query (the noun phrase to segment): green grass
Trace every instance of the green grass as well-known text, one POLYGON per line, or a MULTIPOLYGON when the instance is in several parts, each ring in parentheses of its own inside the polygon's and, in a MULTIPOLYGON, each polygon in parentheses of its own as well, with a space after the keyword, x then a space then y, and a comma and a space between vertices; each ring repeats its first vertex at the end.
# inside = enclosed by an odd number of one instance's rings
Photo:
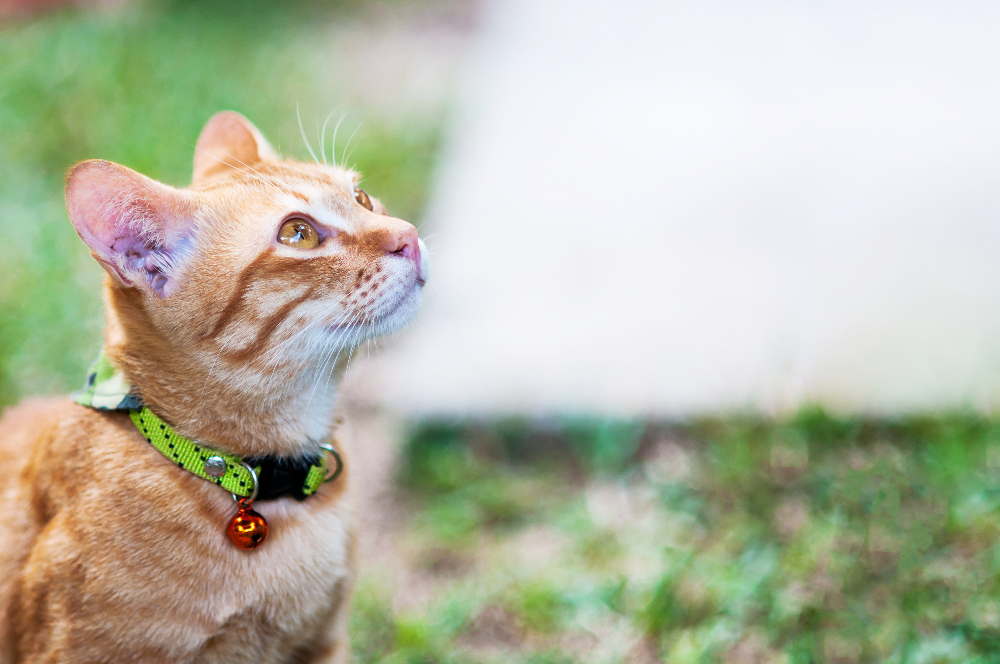
POLYGON ((366 176, 365 186, 403 218, 419 219, 438 142, 438 121, 385 115, 351 105, 351 91, 338 87, 331 26, 361 17, 362 3, 354 2, 146 2, 113 11, 65 11, 0 26, 0 291, 0 407, 32 394, 63 393, 75 388, 99 345, 101 328, 100 271, 67 220, 62 199, 64 173, 77 161, 96 157, 115 161, 179 187, 189 183, 194 144, 205 121, 220 109, 243 111, 285 154, 308 158, 296 120, 297 102, 311 141, 317 143, 315 127, 334 107, 350 113, 337 148, 362 120, 350 162, 366 176))
POLYGON ((359 661, 440 662, 642 661, 697 662, 1000 662, 1000 422, 964 415, 880 421, 834 419, 814 410, 783 421, 725 417, 678 426, 590 420, 544 423, 432 422, 417 427, 408 439, 398 480, 399 565, 409 570, 399 587, 385 586, 386 570, 375 567, 363 572, 354 615, 354 641, 359 661), (435 588, 426 598, 407 598, 421 584, 435 588))

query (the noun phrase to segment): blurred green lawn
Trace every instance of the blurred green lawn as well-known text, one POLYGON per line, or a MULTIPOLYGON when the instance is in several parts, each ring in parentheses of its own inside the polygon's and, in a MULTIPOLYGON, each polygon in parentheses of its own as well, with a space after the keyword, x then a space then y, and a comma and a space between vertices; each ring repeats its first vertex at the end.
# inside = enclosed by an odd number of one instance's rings
POLYGON ((363 574, 354 619, 355 646, 360 662, 633 662, 826 663, 886 662, 890 663, 1000 662, 1000 484, 1000 423, 975 416, 945 416, 887 421, 835 419, 815 410, 779 421, 732 417, 676 425, 589 420, 538 422, 425 422, 410 434, 398 483, 400 565, 412 571, 390 588, 383 572, 363 574), (410 601, 406 595, 430 583, 429 601, 410 601))
MULTIPOLYGON (((583 420, 422 423, 408 437, 395 497, 400 570, 433 592, 417 602, 409 585, 389 585, 384 569, 363 569, 352 617, 352 640, 360 662, 553 662, 590 661, 912 663, 1000 661, 1000 551, 996 513, 1000 497, 1000 423, 975 416, 944 416, 891 422, 839 420, 810 410, 784 422, 731 417, 674 426, 632 422, 583 420)), ((0 26, 0 407, 31 394, 65 393, 76 387, 100 341, 100 271, 68 224, 62 202, 63 174, 76 160, 112 159, 173 185, 188 182, 194 143, 204 122, 219 109, 239 109, 256 123, 284 153, 307 157, 294 115, 297 101, 309 130, 333 108, 352 101, 323 64, 330 47, 330 24, 359 17, 361 3, 159 2, 106 12, 67 11, 0 26)), ((351 162, 366 175, 366 186, 402 217, 419 220, 438 143, 438 122, 360 111, 364 122, 351 162)))

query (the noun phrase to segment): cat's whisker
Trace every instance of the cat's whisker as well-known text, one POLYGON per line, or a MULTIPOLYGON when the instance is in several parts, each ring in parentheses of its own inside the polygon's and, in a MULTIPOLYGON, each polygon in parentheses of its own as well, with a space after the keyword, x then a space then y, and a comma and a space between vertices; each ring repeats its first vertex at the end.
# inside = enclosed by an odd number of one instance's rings
MULTIPOLYGON (((350 364, 350 360, 352 359, 355 348, 355 339, 357 335, 361 333, 360 325, 351 336, 351 341, 341 349, 347 349, 347 365, 344 371, 345 376, 349 370, 350 364)), ((339 360, 340 352, 338 349, 337 356, 334 360, 334 368, 339 360)), ((328 385, 333 376, 332 371, 330 377, 327 378, 328 385)))
MULTIPOLYGON (((331 349, 318 372, 314 378, 312 390, 310 391, 310 395, 305 405, 304 410, 308 410, 317 387, 321 379, 325 372, 327 364, 332 356, 334 351, 331 349)), ((334 366, 337 364, 334 361, 334 366)))
MULTIPOLYGON (((236 161, 261 179, 266 184, 270 184, 273 186, 278 186, 278 182, 272 178, 266 176, 252 166, 241 161, 227 152, 226 156, 236 161)), ((251 174, 247 170, 237 169, 249 175, 251 174)))
POLYGON ((332 343, 330 347, 338 349, 343 347, 343 343, 351 329, 357 322, 358 315, 346 310, 345 312, 332 327, 336 328, 341 328, 332 343), (342 321, 347 320, 346 324, 342 321))
MULTIPOLYGON (((329 121, 332 116, 336 111, 335 107, 328 115, 324 121, 320 135, 320 144, 321 156, 322 156, 324 165, 328 165, 325 153, 325 131, 329 121)), ((335 154, 331 154, 332 160, 335 156, 335 154)))
MULTIPOLYGON (((306 332, 314 328, 319 325, 326 324, 323 319, 315 320, 290 338, 265 352, 265 356, 276 351, 299 338, 306 332)), ((276 370, 281 357, 276 357, 271 359, 265 369, 274 367, 268 376, 269 385, 275 378, 274 370, 276 370)), ((330 325, 334 328, 339 327, 350 315, 350 311, 345 311, 330 325)), ((318 350, 326 351, 325 344, 320 345, 315 339, 310 344, 319 346, 318 350)), ((313 354, 312 352, 305 353, 307 362, 313 354)))
MULTIPOLYGON (((273 384, 277 377, 276 373, 282 358, 277 352, 296 341, 308 332, 325 323, 324 319, 316 319, 306 325, 300 330, 287 339, 268 349, 259 358, 266 358, 270 355, 273 355, 258 373, 262 376, 266 376, 268 383, 268 390, 273 389, 273 384)), ((347 311, 332 324, 335 326, 339 325, 342 320, 346 318, 347 311)), ((307 357, 312 353, 306 353, 307 357)))
POLYGON ((317 117, 314 121, 314 127, 319 141, 320 155, 323 161, 323 164, 326 165, 326 160, 323 146, 321 138, 320 126, 317 117))
POLYGON ((269 349, 264 353, 262 357, 277 351, 300 337, 309 330, 323 323, 323 319, 316 319, 308 324, 288 339, 269 349))
POLYGON ((338 121, 333 132, 331 143, 331 160, 334 166, 338 165, 337 164, 336 159, 336 140, 339 128, 339 127, 346 117, 347 117, 348 113, 344 113, 338 121))
MULTIPOLYGON (((210 157, 220 163, 230 167, 247 175, 252 178, 255 177, 261 181, 261 184, 274 186, 276 183, 272 180, 266 179, 263 175, 258 172, 251 173, 250 171, 242 169, 226 162, 218 157, 203 150, 195 146, 191 146, 198 152, 210 157)), ((232 155, 226 154, 231 158, 237 161, 232 155)), ((239 162, 245 166, 247 165, 242 162, 239 162)), ((191 144, 184 142, 189 145, 191 144)))
POLYGON ((362 324, 360 318, 360 314, 354 314, 336 341, 337 346, 342 349, 348 347, 353 341, 354 336, 353 333, 357 326, 362 324))
POLYGON ((221 346, 215 357, 204 382, 199 398, 200 401, 204 396, 205 391, 209 383, 215 367, 219 359, 227 344, 229 343, 230 339, 227 339, 221 346))
POLYGON ((301 136, 310 154, 318 165, 320 163, 315 154, 306 136, 302 122, 299 105, 298 101, 296 104, 296 111, 297 115, 298 123, 300 130, 301 136))
POLYGON ((363 318, 363 314, 355 314, 346 328, 344 334, 340 337, 338 341, 341 350, 353 348, 355 342, 356 334, 364 324, 363 318))
POLYGON ((279 186, 277 181, 261 173, 249 165, 227 152, 222 153, 232 160, 241 164, 245 168, 240 168, 194 146, 195 150, 210 157, 218 162, 234 169, 248 176, 252 179, 256 178, 263 185, 279 186))
MULTIPOLYGON (((341 328, 329 348, 334 349, 338 351, 343 348, 343 342, 346 338, 352 327, 356 322, 357 316, 349 311, 345 311, 332 326, 334 329, 341 328)), ((324 349, 328 344, 324 344, 324 349)), ((334 365, 336 364, 336 360, 334 360, 334 365)))
POLYGON ((336 358, 333 363, 333 368, 335 369, 340 353, 344 346, 340 344, 340 339, 344 338, 354 324, 354 322, 357 318, 356 314, 350 322, 341 335, 339 335, 337 340, 316 376, 313 388, 307 401, 306 408, 310 405, 316 389, 325 372, 327 364, 336 350, 336 358))
POLYGON ((307 332, 312 330, 323 322, 321 319, 317 319, 303 327, 304 328, 288 339, 266 351, 262 356, 263 357, 273 353, 275 356, 268 360, 262 372, 267 374, 267 379, 270 387, 275 378, 275 373, 282 358, 277 353, 280 349, 290 344, 300 338, 307 332))
MULTIPOLYGON (((345 376, 349 372, 350 368, 350 363, 353 358, 353 351, 355 347, 354 344, 354 337, 352 337, 352 345, 350 349, 349 353, 347 357, 347 365, 345 369, 345 376)), ((360 332, 360 329, 357 331, 360 332)))
POLYGON ((346 167, 347 161, 349 157, 353 152, 353 149, 349 155, 347 150, 356 134, 363 124, 361 121, 352 133, 344 147, 344 151, 342 156, 341 167, 346 167))

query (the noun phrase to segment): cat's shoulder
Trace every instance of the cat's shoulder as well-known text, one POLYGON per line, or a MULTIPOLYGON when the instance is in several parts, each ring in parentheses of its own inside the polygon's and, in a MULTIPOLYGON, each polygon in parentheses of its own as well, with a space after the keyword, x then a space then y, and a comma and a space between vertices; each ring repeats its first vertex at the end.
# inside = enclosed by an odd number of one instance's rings
POLYGON ((5 434, 14 435, 17 431, 26 433, 42 429, 49 424, 73 402, 67 397, 32 397, 12 406, 5 408, 0 415, 0 438, 6 438, 5 434))
POLYGON ((72 411, 75 404, 67 397, 52 397, 44 398, 34 397, 25 400, 16 405, 6 408, 0 415, 0 463, 11 457, 25 457, 36 441, 44 437, 53 435, 61 420, 66 414, 72 411))
POLYGON ((90 457, 100 449, 125 445, 134 436, 127 413, 100 411, 80 406, 67 397, 28 398, 5 410, 0 417, 0 475, 10 477, 24 473, 36 479, 51 475, 67 476, 64 469, 90 462, 90 457))
POLYGON ((127 421, 127 413, 96 410, 78 405, 68 395, 55 397, 30 397, 15 405, 5 408, 0 414, 0 440, 9 436, 37 435, 53 427, 64 427, 76 425, 90 427, 112 423, 116 425, 121 421, 127 421))

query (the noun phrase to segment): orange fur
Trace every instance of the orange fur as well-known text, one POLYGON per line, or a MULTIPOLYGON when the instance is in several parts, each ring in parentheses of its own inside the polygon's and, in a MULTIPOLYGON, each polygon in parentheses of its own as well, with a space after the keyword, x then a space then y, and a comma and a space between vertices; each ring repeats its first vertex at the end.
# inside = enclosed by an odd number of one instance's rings
MULTIPOLYGON (((199 140, 192 186, 176 190, 109 162, 84 162, 70 171, 66 202, 74 225, 105 269, 106 349, 109 358, 140 391, 145 402, 184 435, 239 455, 316 453, 333 435, 332 411, 337 384, 354 343, 404 326, 416 311, 426 267, 413 227, 388 215, 375 199, 372 212, 355 200, 356 174, 341 168, 279 160, 258 131, 238 113, 220 113, 209 122, 199 140), (324 235, 318 248, 300 249, 275 242, 278 227, 291 215, 307 219, 324 235)), ((0 457, 5 513, 0 525, 0 662, 334 662, 349 658, 344 612, 352 579, 353 524, 349 472, 302 503, 287 498, 253 504, 270 523, 270 537, 258 551, 236 550, 223 531, 236 509, 229 493, 178 468, 145 442, 125 413, 96 411, 59 399, 25 402, 0 420, 0 457)))

